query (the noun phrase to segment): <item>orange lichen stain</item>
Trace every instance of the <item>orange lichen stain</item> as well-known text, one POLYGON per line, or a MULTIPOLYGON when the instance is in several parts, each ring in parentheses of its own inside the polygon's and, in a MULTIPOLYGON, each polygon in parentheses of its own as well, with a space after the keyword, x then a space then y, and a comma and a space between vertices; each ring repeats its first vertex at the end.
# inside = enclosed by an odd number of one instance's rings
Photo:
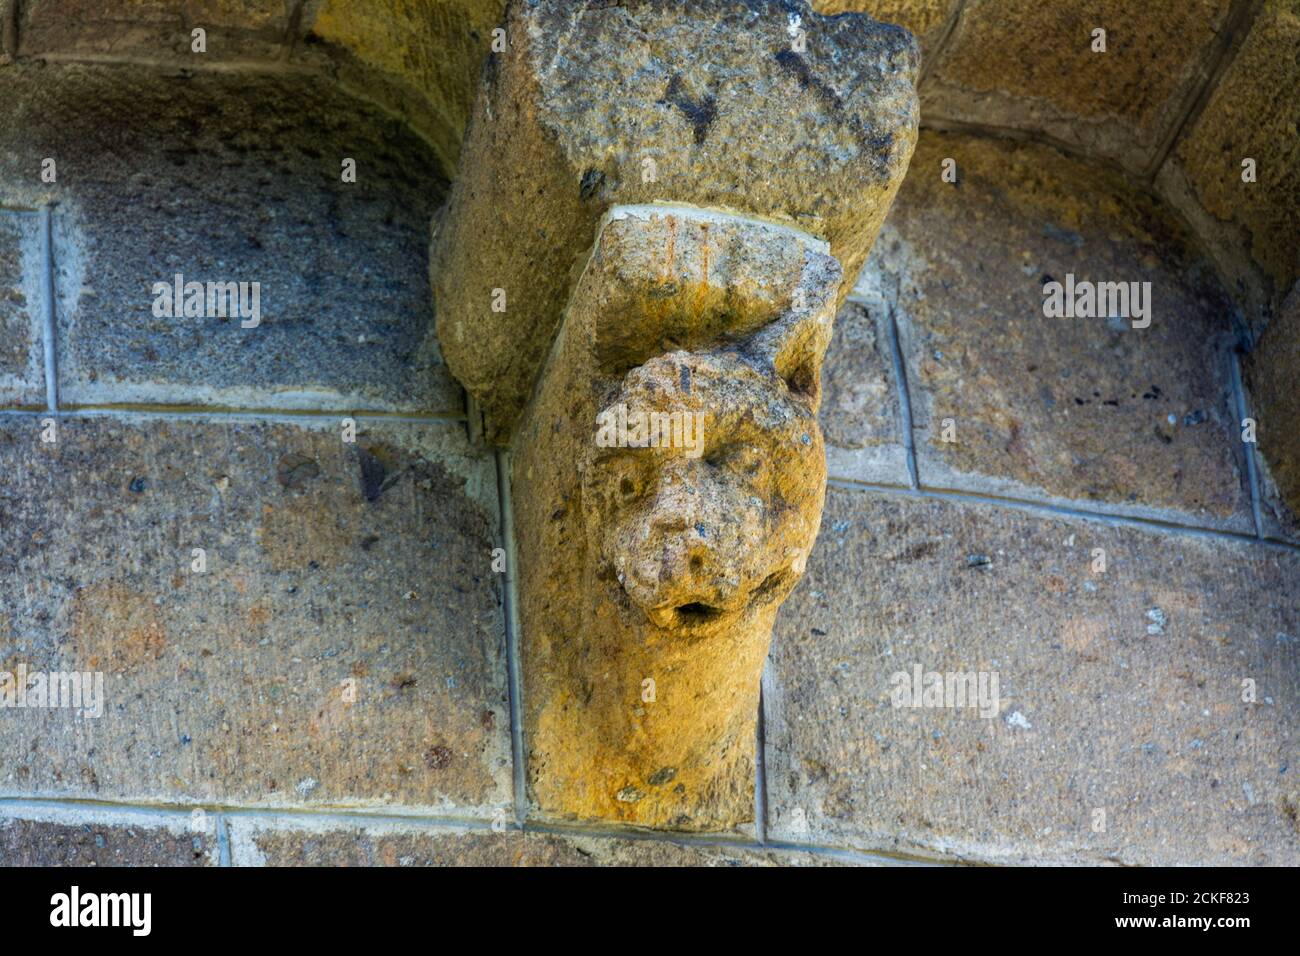
POLYGON ((73 600, 71 615, 71 631, 75 662, 91 670, 103 668, 123 672, 145 665, 162 657, 167 647, 167 637, 158 607, 150 596, 117 581, 107 581, 78 589, 73 600))
POLYGON ((708 301, 710 297, 709 280, 709 255, 710 251, 708 229, 707 223, 700 226, 702 237, 700 244, 701 266, 701 276, 693 296, 692 309, 696 314, 707 314, 708 301))
POLYGON ((269 609, 267 608, 265 600, 259 600, 250 607, 247 614, 248 625, 252 628, 259 629, 265 626, 270 620, 271 615, 269 609))
POLYGON ((264 506, 258 540, 272 568, 277 571, 301 569, 312 565, 324 568, 334 567, 345 560, 355 537, 354 530, 347 526, 351 516, 340 513, 342 509, 316 495, 290 497, 284 504, 264 506))

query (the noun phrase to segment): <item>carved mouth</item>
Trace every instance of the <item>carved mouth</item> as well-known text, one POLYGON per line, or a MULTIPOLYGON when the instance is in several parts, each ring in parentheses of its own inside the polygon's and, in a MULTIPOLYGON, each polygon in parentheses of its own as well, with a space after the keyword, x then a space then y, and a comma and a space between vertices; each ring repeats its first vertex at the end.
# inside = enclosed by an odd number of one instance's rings
POLYGON ((699 623, 706 623, 726 613, 723 609, 714 607, 700 602, 692 602, 675 608, 675 612, 681 622, 686 624, 699 623))
POLYGON ((716 623, 730 614, 727 610, 700 602, 692 602, 678 606, 647 609, 645 612, 650 621, 658 627, 694 630, 716 623))
MULTIPOLYGON (((679 630, 697 635, 711 632, 743 613, 747 607, 766 605, 783 596, 798 576, 786 567, 770 574, 757 586, 751 590, 744 607, 728 608, 697 601, 674 606, 668 605, 652 608, 642 607, 647 619, 658 628, 679 630)), ((622 588, 626 597, 636 603, 627 589, 622 588)))

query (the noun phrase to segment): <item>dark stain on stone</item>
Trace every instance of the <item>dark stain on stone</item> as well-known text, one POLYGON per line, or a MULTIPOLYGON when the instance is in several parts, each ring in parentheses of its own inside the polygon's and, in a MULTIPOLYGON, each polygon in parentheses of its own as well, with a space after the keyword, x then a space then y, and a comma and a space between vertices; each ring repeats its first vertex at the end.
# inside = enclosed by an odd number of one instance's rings
POLYGON ((875 155, 883 167, 887 163, 894 141, 893 133, 874 131, 865 125, 860 118, 849 113, 845 108, 842 98, 829 84, 815 74, 805 59, 794 50, 784 49, 775 54, 775 59, 779 67, 798 81, 800 88, 811 92, 842 122, 849 126, 856 136, 864 152, 875 155))
POLYGON ((306 482, 319 476, 320 468, 316 461, 308 456, 297 453, 291 453, 282 457, 277 465, 277 480, 281 486, 287 489, 301 488, 306 482))
POLYGON ((1284 796, 1281 801, 1282 812, 1289 822, 1292 829, 1300 836, 1300 809, 1294 801, 1284 796))
POLYGON ((1049 222, 1043 225, 1042 232, 1045 237, 1064 243, 1075 249, 1080 248, 1084 243, 1084 238, 1076 232, 1061 227, 1049 222))
POLYGON ((656 787, 664 785, 675 779, 677 772, 676 768, 670 767, 664 767, 652 774, 647 780, 648 785, 656 787))
POLYGON ((686 117, 692 126, 695 145, 703 144, 711 126, 717 117, 717 98, 711 94, 707 94, 697 101, 693 99, 684 91, 680 74, 675 74, 670 81, 662 101, 677 107, 686 117))
POLYGON ((908 548, 898 556, 895 560, 908 562, 918 560, 932 555, 938 551, 939 547, 938 543, 933 541, 926 541, 914 545, 908 548))
POLYGON ((362 493, 367 501, 373 502, 377 500, 384 489, 387 476, 387 469, 383 462, 373 453, 369 449, 359 448, 358 453, 362 493))
POLYGON ((451 764, 453 755, 451 750, 447 747, 442 745, 431 747, 424 755, 425 764, 431 769, 436 770, 446 769, 451 764))
POLYGON ((604 173, 597 169, 591 168, 586 171, 583 176, 580 185, 580 197, 584 200, 589 200, 596 195, 604 181, 604 173))
POLYGON ((146 487, 145 479, 137 476, 132 479, 129 486, 130 491, 137 494, 143 493, 146 487))
POLYGON ((810 90, 837 114, 842 114, 844 110, 841 98, 829 85, 814 75, 807 62, 795 50, 783 49, 774 56, 779 66, 797 79, 802 89, 810 90))

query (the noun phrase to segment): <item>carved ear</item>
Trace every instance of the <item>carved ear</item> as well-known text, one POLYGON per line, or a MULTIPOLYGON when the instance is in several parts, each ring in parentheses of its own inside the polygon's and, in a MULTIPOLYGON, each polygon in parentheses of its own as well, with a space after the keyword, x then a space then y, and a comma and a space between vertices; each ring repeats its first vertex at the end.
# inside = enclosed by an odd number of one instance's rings
POLYGON ((751 340, 746 349, 747 354, 763 363, 784 381, 792 395, 808 401, 814 410, 819 407, 821 396, 821 365, 831 337, 834 301, 828 297, 811 308, 792 311, 758 332, 751 340))

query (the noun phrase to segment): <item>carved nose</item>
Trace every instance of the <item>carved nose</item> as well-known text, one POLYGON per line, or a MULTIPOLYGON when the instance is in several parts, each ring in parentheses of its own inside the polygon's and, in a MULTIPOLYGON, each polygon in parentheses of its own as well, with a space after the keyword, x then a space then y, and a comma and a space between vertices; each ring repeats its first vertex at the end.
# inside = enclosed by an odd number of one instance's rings
POLYGON ((667 534, 684 532, 699 523, 705 489, 700 487, 695 471, 690 464, 678 460, 665 465, 655 496, 648 524, 652 532, 667 534))
POLYGON ((703 522, 695 520, 688 511, 658 511, 649 523, 652 529, 640 576, 654 591, 659 603, 678 605, 697 604, 713 606, 729 603, 738 588, 737 578, 728 555, 717 545, 717 534, 703 522))
POLYGON ((664 628, 686 623, 705 623, 729 610, 740 588, 739 555, 725 546, 725 530, 720 524, 719 499, 706 471, 694 461, 680 459, 666 463, 640 533, 625 540, 622 563, 631 573, 629 593, 652 621, 664 628))

